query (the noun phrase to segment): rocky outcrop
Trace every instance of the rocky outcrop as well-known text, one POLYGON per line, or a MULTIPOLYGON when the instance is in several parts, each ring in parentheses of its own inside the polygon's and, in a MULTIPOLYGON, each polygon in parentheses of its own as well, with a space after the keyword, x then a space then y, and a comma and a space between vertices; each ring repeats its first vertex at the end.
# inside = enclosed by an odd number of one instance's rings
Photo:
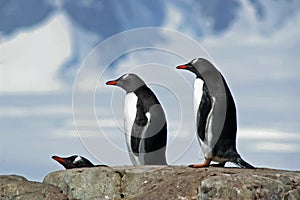
POLYGON ((268 169, 260 169, 218 168, 213 167, 200 169, 194 169, 186 167, 174 166, 126 166, 124 167, 102 167, 73 169, 53 172, 46 176, 43 183, 33 182, 27 180, 23 177, 14 175, 4 175, 0 176, 0 199, 3 200, 61 200, 74 199, 91 200, 102 199, 106 200, 111 199, 127 199, 146 200, 174 199, 178 200, 201 199, 275 199, 300 200, 300 172, 268 169))
POLYGON ((3 200, 41 200, 43 199, 48 200, 53 199, 66 200, 70 199, 65 195, 63 194, 61 189, 52 185, 35 182, 31 182, 26 179, 23 177, 15 175, 0 175, 0 199, 3 200))
POLYGON ((62 189, 64 193, 70 198, 83 199, 140 199, 154 200, 161 199, 175 199, 179 200, 192 199, 300 199, 300 172, 287 171, 267 169, 257 169, 253 170, 249 169, 229 168, 214 168, 214 167, 199 169, 194 169, 186 167, 172 166, 140 166, 138 167, 118 167, 108 168, 104 167, 75 169, 53 172, 45 177, 44 183, 52 184, 62 189))

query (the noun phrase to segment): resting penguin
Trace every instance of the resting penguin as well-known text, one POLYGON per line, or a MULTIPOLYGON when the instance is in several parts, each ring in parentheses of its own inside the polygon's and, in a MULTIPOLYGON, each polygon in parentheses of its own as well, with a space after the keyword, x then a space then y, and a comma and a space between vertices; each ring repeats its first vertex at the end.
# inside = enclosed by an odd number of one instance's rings
POLYGON ((190 165, 190 167, 208 167, 211 161, 219 162, 219 166, 224 166, 226 162, 231 162, 243 168, 255 168, 243 160, 236 150, 236 142, 237 122, 236 109, 234 101, 225 79, 221 74, 214 66, 214 65, 204 58, 197 58, 184 65, 177 66, 177 69, 186 69, 196 74, 196 79, 194 83, 194 107, 197 130, 197 137, 205 158, 204 164, 198 164, 190 165))
POLYGON ((52 160, 53 159, 58 162, 62 165, 67 169, 77 168, 90 167, 99 167, 97 166, 108 167, 105 165, 96 165, 92 164, 89 160, 81 156, 75 155, 72 156, 63 158, 63 157, 56 156, 52 156, 52 160))
POLYGON ((105 84, 118 86, 126 91, 124 110, 124 125, 127 145, 131 161, 135 165, 167 165, 165 153, 167 141, 167 123, 163 109, 155 95, 147 86, 143 80, 134 74, 130 73, 131 74, 126 74, 115 80, 106 82, 108 83, 105 84))

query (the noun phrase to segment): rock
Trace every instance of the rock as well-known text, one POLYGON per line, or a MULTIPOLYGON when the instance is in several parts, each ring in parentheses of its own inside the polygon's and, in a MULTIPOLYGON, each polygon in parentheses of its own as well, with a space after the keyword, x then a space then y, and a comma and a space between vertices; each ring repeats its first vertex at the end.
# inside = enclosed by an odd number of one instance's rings
POLYGON ((144 200, 171 199, 183 200, 192 199, 283 199, 300 199, 300 172, 266 169, 259 169, 219 168, 209 167, 211 168, 195 169, 178 166, 126 166, 124 167, 117 167, 107 168, 103 167, 74 169, 54 172, 45 177, 44 183, 52 184, 62 189, 69 198, 73 198, 86 200, 95 199, 129 199, 144 200))
POLYGON ((43 200, 57 199, 64 200, 68 200, 68 197, 62 193, 62 190, 54 186, 48 184, 44 184, 36 182, 32 182, 28 181, 23 177, 15 175, 0 175, 0 199, 3 200, 40 200, 45 199, 43 200))
POLYGON ((50 174, 45 177, 44 182, 54 185, 62 189, 64 193, 68 195, 69 198, 86 199, 107 199, 107 197, 111 198, 120 198, 120 194, 121 180, 120 173, 115 172, 115 170, 109 168, 103 167, 95 168, 82 168, 72 169, 54 172, 50 174))
POLYGON ((216 173, 212 176, 207 177, 201 181, 199 188, 199 199, 280 199, 300 199, 300 173, 267 169, 248 170, 242 169, 223 169, 216 173))
POLYGON ((186 167, 176 166, 127 166, 123 167, 107 167, 85 168, 66 170, 54 172, 46 176, 43 183, 33 182, 27 181, 24 177, 13 175, 4 175, 0 176, 0 200, 20 199, 24 200, 28 199, 32 200, 39 199, 56 199, 60 200, 75 199, 89 200, 94 199, 133 199, 140 200, 175 199, 179 200, 196 199, 202 199, 206 200, 215 199, 285 199, 289 200, 296 199, 300 199, 300 172, 268 169, 260 169, 218 168, 213 167, 200 169, 194 169, 186 167))

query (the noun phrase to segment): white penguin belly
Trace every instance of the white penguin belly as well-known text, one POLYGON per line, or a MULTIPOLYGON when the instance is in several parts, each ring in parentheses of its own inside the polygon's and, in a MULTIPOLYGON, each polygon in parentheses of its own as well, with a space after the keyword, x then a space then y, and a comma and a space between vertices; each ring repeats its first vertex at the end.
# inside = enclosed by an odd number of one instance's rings
POLYGON ((215 138, 214 135, 212 127, 213 117, 212 112, 213 114, 215 103, 215 99, 216 98, 212 97, 212 104, 211 109, 207 117, 205 131, 205 140, 203 141, 200 140, 202 139, 199 139, 201 147, 201 151, 202 150, 205 157, 205 158, 210 159, 216 160, 212 157, 212 150, 218 139, 219 138, 215 138))
POLYGON ((131 145, 131 132, 135 119, 137 111, 137 104, 138 98, 135 93, 131 92, 131 93, 126 94, 125 98, 124 111, 124 126, 126 139, 127 145, 129 152, 130 158, 133 164, 135 165, 139 165, 141 164, 139 161, 138 157, 132 152, 131 145))
MULTIPOLYGON (((210 111, 207 117, 205 131, 205 138, 203 142, 198 136, 198 140, 200 144, 201 148, 202 151, 206 159, 207 158, 211 158, 212 156, 212 150, 214 145, 213 141, 214 141, 212 129, 212 122, 213 118, 212 114, 214 107, 215 100, 216 99, 212 98, 212 106, 210 111)), ((200 78, 196 78, 194 82, 194 114, 196 123, 197 125, 197 114, 201 101, 203 93, 203 87, 204 83, 200 78)))
MULTIPOLYGON (((141 134, 141 138, 146 138, 147 136, 145 135, 148 128, 150 124, 151 118, 151 116, 149 112, 148 112, 144 115, 146 115, 147 121, 146 125, 144 126, 141 134)), ((140 153, 138 159, 139 165, 144 165, 146 164, 145 157, 147 153, 140 153)), ((145 143, 143 142, 141 142, 139 150, 141 152, 146 152, 145 143)))
POLYGON ((194 112, 195 122, 197 122, 197 112, 199 108, 201 101, 203 93, 203 86, 204 82, 199 78, 196 78, 194 82, 194 112))
POLYGON ((212 159, 212 149, 207 143, 203 141, 199 138, 198 139, 198 140, 200 144, 200 146, 205 158, 208 159, 212 159))

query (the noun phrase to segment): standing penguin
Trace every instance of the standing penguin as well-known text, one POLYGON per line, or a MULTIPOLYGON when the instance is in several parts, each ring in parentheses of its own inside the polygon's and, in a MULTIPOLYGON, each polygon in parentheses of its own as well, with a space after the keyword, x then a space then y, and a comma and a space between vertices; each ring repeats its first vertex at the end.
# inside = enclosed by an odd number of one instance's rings
POLYGON ((131 162, 135 165, 167 165, 165 153, 167 141, 167 123, 163 109, 155 95, 147 86, 143 80, 134 74, 126 74, 115 80, 106 82, 107 85, 114 85, 123 88, 126 92, 124 110, 124 124, 127 146, 129 151, 131 162))
POLYGON ((203 153, 204 153, 205 160, 203 164, 198 164, 190 165, 190 167, 200 168, 209 166, 211 161, 219 162, 219 166, 224 166, 226 162, 232 162, 243 168, 255 168, 243 160, 236 150, 236 140, 237 124, 236 109, 234 101, 225 79, 217 69, 207 60, 203 58, 197 58, 184 65, 177 66, 177 69, 186 69, 197 75, 194 84, 194 107, 197 130, 197 137, 203 153))

